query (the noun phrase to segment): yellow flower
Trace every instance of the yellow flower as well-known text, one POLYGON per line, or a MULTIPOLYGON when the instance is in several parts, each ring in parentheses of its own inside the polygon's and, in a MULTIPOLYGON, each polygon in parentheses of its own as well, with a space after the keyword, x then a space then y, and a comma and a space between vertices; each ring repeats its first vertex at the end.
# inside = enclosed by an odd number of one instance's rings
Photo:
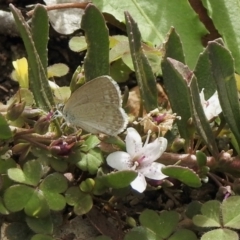
POLYGON ((26 58, 24 57, 25 58, 17 59, 17 60, 12 62, 13 66, 15 70, 13 71, 11 75, 13 80, 18 81, 21 88, 29 88, 28 68, 28 63, 26 58))

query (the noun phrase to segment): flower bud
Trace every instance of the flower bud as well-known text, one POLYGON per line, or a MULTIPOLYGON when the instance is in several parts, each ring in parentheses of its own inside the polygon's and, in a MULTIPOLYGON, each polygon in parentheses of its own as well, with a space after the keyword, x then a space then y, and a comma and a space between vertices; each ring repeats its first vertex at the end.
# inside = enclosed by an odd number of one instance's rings
POLYGON ((64 156, 69 155, 73 146, 75 146, 76 143, 74 142, 69 144, 66 142, 62 140, 58 140, 54 142, 53 142, 49 148, 51 153, 55 155, 59 155, 64 156))
POLYGON ((28 143, 20 143, 16 144, 14 147, 13 145, 12 152, 14 154, 20 155, 18 159, 20 160, 18 161, 21 161, 25 159, 29 152, 31 148, 31 145, 28 143))
POLYGON ((17 104, 15 100, 8 108, 7 111, 7 119, 13 121, 18 119, 21 115, 25 107, 26 103, 27 102, 23 101, 18 103, 17 104))
POLYGON ((42 135, 46 133, 47 133, 48 130, 50 125, 50 118, 47 116, 43 116, 35 123, 34 128, 35 132, 42 135))
POLYGON ((82 73, 82 68, 79 66, 75 71, 71 80, 70 84, 70 88, 71 92, 73 92, 79 87, 84 84, 85 81, 83 71, 82 73))
POLYGON ((12 147, 12 153, 15 154, 19 154, 23 152, 27 149, 29 148, 30 144, 28 143, 19 143, 17 144, 12 147))
POLYGON ((179 150, 183 149, 185 142, 186 141, 182 138, 176 138, 173 142, 171 146, 171 150, 174 152, 178 152, 179 150))

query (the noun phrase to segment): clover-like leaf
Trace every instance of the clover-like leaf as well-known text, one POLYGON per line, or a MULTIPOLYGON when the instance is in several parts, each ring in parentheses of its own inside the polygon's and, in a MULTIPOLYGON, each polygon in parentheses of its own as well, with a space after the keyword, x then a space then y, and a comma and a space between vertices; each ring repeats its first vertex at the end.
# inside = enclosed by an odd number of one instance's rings
POLYGON ((132 230, 127 233, 124 239, 125 240, 136 240, 134 239, 141 240, 156 240, 158 239, 155 233, 151 231, 144 227, 140 226, 141 227, 136 227, 132 229, 132 230))
POLYGON ((204 234, 201 238, 201 240, 207 240, 211 239, 212 240, 227 240, 225 239, 237 240, 239 239, 238 234, 232 230, 228 229, 224 229, 226 228, 222 229, 216 229, 208 232, 204 234))
POLYGON ((40 186, 40 188, 43 192, 44 196, 46 199, 51 210, 57 211, 61 210, 65 207, 66 203, 66 201, 64 197, 61 193, 65 192, 68 186, 68 184, 67 180, 62 174, 58 173, 55 173, 48 175, 43 181, 40 186))
POLYGON ((0 135, 0 139, 4 140, 9 139, 12 137, 12 133, 10 129, 6 120, 0 112, 0 130, 1 128, 0 135))
POLYGON ((11 158, 6 160, 0 159, 0 174, 4 174, 8 172, 7 171, 8 169, 16 167, 16 162, 12 159, 11 158))
POLYGON ((69 72, 69 67, 66 65, 62 63, 57 63, 59 64, 54 64, 48 67, 47 70, 48 74, 48 78, 57 77, 61 77, 65 75, 69 72))
POLYGON ((72 51, 76 52, 79 52, 83 51, 87 49, 87 45, 86 40, 84 36, 75 36, 71 38, 69 42, 69 47, 72 51))
POLYGON ((46 217, 42 218, 26 217, 26 221, 29 227, 36 233, 48 234, 52 234, 53 230, 53 223, 50 215, 49 215, 46 217))
POLYGON ((36 160, 31 160, 33 161, 26 162, 23 167, 23 170, 22 170, 18 168, 10 168, 7 173, 8 173, 9 178, 16 182, 23 183, 30 185, 35 186, 38 184, 42 175, 42 170, 43 172, 42 166, 40 162, 36 160))
POLYGON ((93 179, 89 178, 85 180, 86 181, 81 182, 80 186, 80 190, 83 192, 88 193, 92 192, 93 188, 94 188, 95 182, 93 179))
POLYGON ((98 148, 93 148, 95 149, 91 149, 86 153, 81 152, 81 160, 75 165, 78 166, 81 170, 85 171, 87 171, 91 174, 95 174, 97 171, 99 167, 103 162, 103 158, 101 150, 98 148))
POLYGON ((224 226, 231 228, 240 229, 240 215, 239 211, 240 207, 240 197, 238 196, 232 196, 223 201, 223 202, 221 206, 222 214, 222 219, 224 226))
POLYGON ((4 194, 4 202, 6 207, 12 212, 16 212, 22 210, 26 204, 29 199, 30 199, 34 192, 34 189, 31 188, 27 186, 21 185, 14 185, 6 190, 4 194))
POLYGON ((201 209, 202 215, 197 215, 193 217, 193 221, 195 225, 202 227, 221 227, 220 217, 221 211, 221 203, 218 201, 214 200, 204 203, 201 209))
POLYGON ((141 225, 149 229, 153 232, 155 233, 158 238, 162 238, 164 239, 169 237, 177 226, 179 220, 179 216, 177 212, 171 211, 169 212, 165 211, 158 215, 155 211, 151 210, 144 210, 140 216, 139 220, 140 220, 141 225))
POLYGON ((162 173, 163 173, 168 176, 179 180, 187 185, 192 187, 196 187, 196 188, 201 186, 201 181, 198 175, 191 169, 185 167, 179 166, 167 166, 162 168, 162 173))
POLYGON ((48 215, 49 213, 49 209, 46 201, 43 195, 42 191, 38 191, 33 189, 33 188, 23 185, 16 185, 9 187, 4 193, 4 203, 7 209, 12 212, 16 212, 21 210, 24 209, 25 213, 29 216, 40 217, 44 217, 48 215))
POLYGON ((91 195, 87 193, 82 192, 78 187, 70 187, 65 194, 67 202, 69 205, 74 206, 74 212, 78 215, 82 215, 90 211, 93 205, 93 203, 91 195))
POLYGON ((175 232, 173 234, 169 239, 170 240, 184 240, 189 239, 194 240, 198 240, 198 239, 194 232, 187 229, 180 229, 175 232))
POLYGON ((101 142, 98 138, 97 136, 93 135, 92 135, 88 137, 85 141, 81 149, 84 152, 90 151, 89 150, 94 148, 98 146, 101 142))
POLYGON ((4 199, 0 198, 0 214, 7 215, 9 214, 9 212, 6 208, 3 202, 3 200, 4 199))
POLYGON ((28 237, 32 235, 32 231, 29 228, 25 222, 19 222, 14 221, 16 222, 8 223, 7 226, 4 231, 4 238, 1 239, 15 239, 13 238, 20 240, 25 240, 30 238, 28 237))

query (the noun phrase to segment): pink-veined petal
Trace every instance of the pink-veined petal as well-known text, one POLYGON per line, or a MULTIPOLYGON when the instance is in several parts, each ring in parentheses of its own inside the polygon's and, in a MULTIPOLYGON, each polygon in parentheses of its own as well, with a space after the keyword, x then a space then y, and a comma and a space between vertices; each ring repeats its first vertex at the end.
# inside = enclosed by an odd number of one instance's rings
POLYGON ((205 109, 204 110, 205 114, 207 119, 210 120, 215 117, 219 115, 222 111, 222 110, 219 100, 217 90, 209 99, 207 102, 207 105, 205 109))
POLYGON ((119 151, 115 152, 114 152, 108 155, 107 159, 106 157, 107 164, 111 167, 120 171, 122 170, 126 170, 131 169, 131 158, 129 154, 125 152, 119 151))
POLYGON ((145 190, 147 185, 144 175, 140 173, 138 173, 138 175, 131 183, 131 187, 135 190, 141 193, 145 190))
POLYGON ((142 142, 141 137, 137 131, 134 128, 130 127, 131 128, 127 128, 127 135, 125 140, 126 142, 126 149, 128 153, 129 153, 131 157, 134 157, 136 153, 140 152, 142 148, 142 142))
POLYGON ((159 158, 166 149, 167 147, 167 139, 162 137, 159 137, 151 143, 148 144, 144 147, 143 152, 143 153, 145 157, 142 162, 143 165, 147 165, 153 162, 159 158))
POLYGON ((165 165, 164 165, 160 163, 159 163, 154 162, 146 166, 139 168, 138 167, 138 171, 144 175, 144 176, 150 178, 148 179, 161 180, 165 178, 169 176, 164 175, 161 170, 165 165))

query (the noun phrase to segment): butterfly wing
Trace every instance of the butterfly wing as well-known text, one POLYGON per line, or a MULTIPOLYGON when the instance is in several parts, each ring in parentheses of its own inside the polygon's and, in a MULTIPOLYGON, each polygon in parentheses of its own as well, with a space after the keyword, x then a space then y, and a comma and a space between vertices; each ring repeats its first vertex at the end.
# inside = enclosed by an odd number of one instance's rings
POLYGON ((66 120, 70 125, 80 127, 89 132, 94 133, 98 133, 102 132, 111 135, 116 135, 124 130, 128 122, 126 113, 124 111, 121 106, 121 97, 120 90, 116 82, 108 76, 102 76, 90 81, 75 91, 71 96, 67 102, 63 110, 63 115, 66 120))

